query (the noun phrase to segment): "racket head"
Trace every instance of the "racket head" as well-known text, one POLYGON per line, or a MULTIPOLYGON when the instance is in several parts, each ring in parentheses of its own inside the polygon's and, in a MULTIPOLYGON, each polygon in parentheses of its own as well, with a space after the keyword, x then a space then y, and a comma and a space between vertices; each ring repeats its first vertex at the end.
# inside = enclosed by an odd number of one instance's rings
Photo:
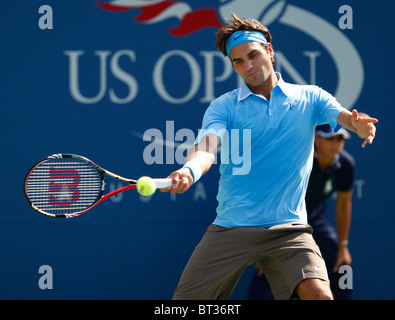
POLYGON ((105 180, 103 176, 103 170, 87 158, 81 156, 70 154, 56 154, 45 158, 36 163, 28 172, 24 180, 24 194, 27 201, 31 208, 43 215, 54 218, 69 218, 78 216, 86 212, 100 201, 105 190, 105 180))

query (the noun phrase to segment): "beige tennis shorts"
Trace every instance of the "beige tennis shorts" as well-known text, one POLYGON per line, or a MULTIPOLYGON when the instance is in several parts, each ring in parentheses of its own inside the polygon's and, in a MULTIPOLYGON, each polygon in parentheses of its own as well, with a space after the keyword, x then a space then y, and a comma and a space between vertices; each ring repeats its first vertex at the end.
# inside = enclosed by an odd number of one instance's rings
POLYGON ((216 225, 210 225, 202 239, 195 249, 184 270, 174 294, 173 299, 205 299, 209 300, 220 299, 228 299, 236 286, 245 268, 252 263, 259 262, 271 287, 275 299, 289 299, 293 296, 295 288, 303 279, 316 278, 329 281, 325 264, 318 247, 312 237, 312 228, 308 225, 299 225, 285 224, 267 228, 247 228, 243 227, 231 228, 226 228, 216 225))

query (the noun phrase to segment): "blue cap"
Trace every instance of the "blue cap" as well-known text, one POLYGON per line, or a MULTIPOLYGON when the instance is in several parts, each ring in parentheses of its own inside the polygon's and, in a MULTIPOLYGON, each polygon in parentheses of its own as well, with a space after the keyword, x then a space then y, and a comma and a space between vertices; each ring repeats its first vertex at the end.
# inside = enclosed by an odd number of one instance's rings
POLYGON ((335 129, 335 131, 332 130, 329 124, 326 124, 322 125, 318 125, 316 128, 316 134, 325 138, 331 138, 338 135, 342 135, 344 138, 345 139, 349 139, 352 137, 351 136, 348 131, 341 126, 339 124, 335 129))
POLYGON ((259 42, 267 45, 267 41, 265 37, 261 32, 257 31, 246 31, 240 30, 235 32, 227 39, 226 44, 226 50, 229 57, 230 52, 235 46, 248 42, 259 42))

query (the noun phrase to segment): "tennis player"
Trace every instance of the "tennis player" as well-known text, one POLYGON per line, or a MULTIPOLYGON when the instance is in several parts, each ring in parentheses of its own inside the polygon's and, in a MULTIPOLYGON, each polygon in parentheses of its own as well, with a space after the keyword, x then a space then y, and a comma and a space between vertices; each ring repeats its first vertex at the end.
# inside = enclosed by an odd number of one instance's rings
POLYGON ((169 175, 173 182, 172 187, 161 190, 176 193, 184 193, 213 165, 217 148, 221 143, 221 160, 217 215, 188 261, 172 299, 228 299, 247 265, 258 262, 266 275, 276 299, 290 299, 295 295, 302 299, 332 299, 326 267, 318 247, 312 237, 312 229, 307 223, 305 195, 313 160, 313 145, 316 125, 327 123, 334 129, 338 123, 364 139, 362 146, 372 143, 376 130, 374 123, 379 121, 355 110, 350 112, 342 107, 333 96, 316 86, 303 86, 286 83, 273 69, 274 53, 270 31, 257 20, 242 18, 232 15, 233 19, 224 25, 217 33, 217 48, 231 60, 235 72, 243 78, 244 82, 241 88, 228 92, 212 102, 204 115, 202 129, 196 140, 195 147, 188 152, 187 161, 183 167, 169 175), (241 167, 240 159, 249 152, 251 156, 249 170, 237 170, 241 167), (230 134, 236 130, 240 130, 240 135, 230 134), (237 149, 238 157, 234 153, 237 149))

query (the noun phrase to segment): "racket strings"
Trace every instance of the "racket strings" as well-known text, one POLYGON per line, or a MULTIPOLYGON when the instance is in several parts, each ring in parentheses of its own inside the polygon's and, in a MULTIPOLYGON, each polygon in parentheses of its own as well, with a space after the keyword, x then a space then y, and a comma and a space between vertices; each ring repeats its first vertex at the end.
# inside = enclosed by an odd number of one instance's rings
POLYGON ((102 184, 103 179, 97 169, 82 160, 73 158, 62 158, 58 159, 51 159, 42 163, 32 170, 28 178, 26 184, 26 192, 27 196, 33 205, 39 209, 50 214, 61 215, 84 211, 95 203, 102 191, 102 184))

